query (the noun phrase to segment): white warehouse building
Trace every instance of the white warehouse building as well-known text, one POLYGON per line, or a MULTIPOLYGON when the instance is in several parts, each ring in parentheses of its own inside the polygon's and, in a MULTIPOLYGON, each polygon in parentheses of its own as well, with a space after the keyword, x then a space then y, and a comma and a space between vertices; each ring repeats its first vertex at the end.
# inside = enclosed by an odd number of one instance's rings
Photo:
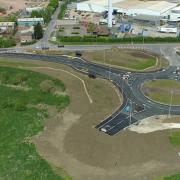
MULTIPOLYGON (((159 16, 163 18, 167 18, 169 17, 172 10, 178 6, 178 4, 165 1, 150 1, 130 0, 112 0, 112 5, 113 9, 122 14, 130 16, 143 15, 159 16)), ((95 12, 100 13, 105 11, 108 10, 108 1, 106 0, 89 0, 83 2, 77 3, 77 9, 78 11, 82 11, 95 12)), ((180 9, 176 10, 173 11, 179 12, 180 9)))

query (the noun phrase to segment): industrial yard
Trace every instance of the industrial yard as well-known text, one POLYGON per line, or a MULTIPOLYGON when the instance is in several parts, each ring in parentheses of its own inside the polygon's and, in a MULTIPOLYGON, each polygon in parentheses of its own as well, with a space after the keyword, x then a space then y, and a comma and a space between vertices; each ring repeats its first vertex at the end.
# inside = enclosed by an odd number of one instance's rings
POLYGON ((68 4, 64 17, 57 21, 58 26, 56 26, 56 33, 54 34, 57 38, 62 37, 73 36, 77 37, 92 36, 117 38, 132 37, 145 37, 143 38, 152 37, 162 37, 160 38, 169 37, 174 38, 179 37, 180 8, 178 3, 172 2, 162 1, 158 1, 120 0, 112 0, 112 8, 111 6, 112 15, 109 20, 109 13, 108 5, 107 1, 103 0, 90 0, 81 2, 68 4), (67 25, 69 21, 76 25, 75 26, 71 25, 71 27, 67 25))

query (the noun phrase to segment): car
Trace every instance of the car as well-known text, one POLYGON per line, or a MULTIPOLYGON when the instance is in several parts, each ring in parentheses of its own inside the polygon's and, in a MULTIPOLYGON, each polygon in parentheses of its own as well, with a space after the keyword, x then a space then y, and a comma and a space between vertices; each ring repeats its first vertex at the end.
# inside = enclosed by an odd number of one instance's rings
POLYGON ((40 46, 36 46, 36 49, 41 49, 41 47, 40 46))
POLYGON ((100 129, 101 131, 106 133, 107 132, 106 128, 102 128, 100 129))
POLYGON ((64 45, 58 44, 58 48, 61 48, 62 47, 63 49, 64 45))
POLYGON ((75 54, 77 56, 82 56, 82 53, 80 51, 76 51, 75 54))
POLYGON ((89 72, 88 77, 94 79, 96 78, 96 75, 91 73, 90 74, 89 72))
POLYGON ((42 47, 42 50, 49 50, 49 47, 42 47))

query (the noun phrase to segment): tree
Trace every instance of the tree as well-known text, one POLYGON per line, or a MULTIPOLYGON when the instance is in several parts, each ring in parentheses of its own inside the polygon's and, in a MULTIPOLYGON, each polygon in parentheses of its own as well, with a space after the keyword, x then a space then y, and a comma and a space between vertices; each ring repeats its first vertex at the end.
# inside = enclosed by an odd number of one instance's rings
POLYGON ((35 39, 41 39, 43 36, 43 30, 41 25, 38 21, 37 25, 34 26, 34 35, 35 39))

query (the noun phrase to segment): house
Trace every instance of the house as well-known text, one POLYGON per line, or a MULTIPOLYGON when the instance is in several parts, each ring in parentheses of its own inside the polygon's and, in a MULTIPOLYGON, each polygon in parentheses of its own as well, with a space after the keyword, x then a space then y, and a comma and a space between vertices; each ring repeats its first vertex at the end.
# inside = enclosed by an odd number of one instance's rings
POLYGON ((15 23, 13 22, 0 22, 0 33, 12 33, 15 29, 15 23))
POLYGON ((20 34, 20 39, 21 43, 30 42, 34 41, 33 40, 33 34, 30 30, 29 32, 25 32, 24 34, 24 32, 20 34))

